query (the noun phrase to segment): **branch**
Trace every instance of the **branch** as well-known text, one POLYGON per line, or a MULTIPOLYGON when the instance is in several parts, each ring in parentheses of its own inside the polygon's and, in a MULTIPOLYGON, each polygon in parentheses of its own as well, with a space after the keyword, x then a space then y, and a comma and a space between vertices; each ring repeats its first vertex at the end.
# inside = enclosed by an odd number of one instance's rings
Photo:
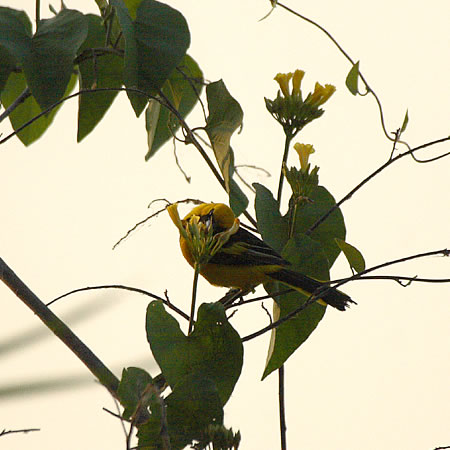
POLYGON ((3 429, 0 433, 0 437, 8 434, 17 433, 25 433, 36 431, 40 431, 40 429, 36 428, 32 428, 28 429, 10 430, 3 429))
POLYGON ((360 278, 367 273, 392 265, 415 259, 431 256, 435 256, 440 255, 450 257, 450 250, 446 249, 440 249, 442 250, 437 250, 409 256, 386 262, 365 270, 348 278, 344 279, 338 281, 333 288, 329 287, 316 294, 313 293, 303 304, 285 316, 263 328, 256 332, 242 338, 242 342, 248 341, 261 335, 270 330, 279 326, 290 319, 295 316, 317 300, 322 295, 329 290, 337 288, 349 282, 360 278))
POLYGON ((117 389, 120 382, 115 376, 98 358, 68 327, 65 323, 58 318, 22 281, 0 257, 0 279, 10 288, 12 292, 26 304, 44 323, 77 357, 82 361, 91 372, 109 391, 113 396, 117 398, 117 389))
POLYGON ((55 108, 64 102, 68 100, 79 96, 85 93, 105 92, 118 91, 130 92, 145 96, 149 99, 153 99, 157 101, 161 101, 154 96, 152 96, 141 90, 133 88, 124 88, 120 87, 118 88, 105 88, 87 89, 83 89, 75 93, 62 98, 50 106, 15 130, 0 141, 0 145, 4 143, 17 134, 25 128, 30 125, 41 117, 47 114, 55 108))
POLYGON ((326 213, 321 217, 307 230, 305 234, 309 235, 321 224, 337 209, 346 201, 348 200, 360 189, 373 178, 389 166, 395 162, 399 160, 408 155, 411 155, 415 152, 424 148, 441 143, 448 141, 450 141, 450 136, 439 139, 423 144, 398 155, 395 157, 391 158, 362 181, 338 202, 326 213))
POLYGON ((142 289, 123 285, 117 285, 113 284, 111 285, 106 285, 92 286, 80 288, 75 289, 60 296, 54 299, 50 302, 46 304, 47 307, 51 305, 57 301, 72 294, 76 293, 90 290, 107 289, 121 289, 142 294, 150 297, 156 300, 162 301, 164 304, 174 311, 187 320, 189 320, 189 316, 180 309, 170 302, 167 298, 163 298, 142 289))
POLYGON ((1 122, 6 118, 21 104, 30 96, 31 96, 31 92, 29 88, 27 87, 26 87, 23 92, 19 95, 9 107, 5 109, 5 110, 0 116, 0 122, 1 122))

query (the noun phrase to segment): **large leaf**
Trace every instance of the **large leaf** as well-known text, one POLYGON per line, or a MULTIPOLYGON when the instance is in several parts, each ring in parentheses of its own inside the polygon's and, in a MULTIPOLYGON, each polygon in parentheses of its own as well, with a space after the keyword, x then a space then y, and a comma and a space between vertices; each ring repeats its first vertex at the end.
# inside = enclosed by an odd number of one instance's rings
POLYGON ((205 129, 211 142, 217 162, 224 178, 226 189, 228 193, 230 189, 230 175, 234 172, 233 163, 233 154, 230 145, 230 140, 232 135, 238 128, 242 126, 243 116, 243 112, 240 105, 230 94, 222 80, 208 84, 206 89, 209 113, 205 129))
MULTIPOLYGON (((122 56, 111 54, 105 54, 82 60, 79 64, 81 85, 81 89, 106 88, 118 88, 122 86, 123 60, 122 56)), ((85 93, 79 96, 78 124, 77 141, 80 142, 85 136, 91 132, 103 117, 111 105, 119 91, 101 91, 99 92, 85 93)), ((101 17, 90 14, 86 16, 89 27, 88 36, 79 50, 79 54, 87 52, 92 48, 99 48, 103 46, 106 38, 104 25, 101 17)))
MULTIPOLYGON (((309 337, 323 317, 326 308, 318 303, 313 303, 293 317, 272 331, 271 339, 266 366, 263 375, 263 379, 272 372, 282 366, 292 353, 309 337)), ((281 255, 292 263, 292 268, 304 274, 320 280, 329 280, 329 275, 327 258, 320 244, 304 235, 300 235, 289 239, 281 255)), ((277 297, 274 303, 274 320, 284 317, 299 307, 307 300, 307 296, 296 291, 277 297)), ((279 283, 271 283, 265 286, 268 292, 273 294, 284 289, 283 285, 279 283)))
MULTIPOLYGON (((59 105, 48 114, 42 116, 23 129, 17 135, 24 145, 28 146, 39 138, 51 124, 56 113, 61 105, 59 105)), ((12 111, 9 117, 12 126, 15 131, 23 125, 41 113, 41 109, 34 98, 30 96, 25 101, 12 111)), ((11 73, 1 95, 1 100, 5 108, 9 107, 23 91, 26 88, 27 84, 23 73, 11 73)), ((76 83, 77 79, 77 75, 72 75, 71 79, 64 94, 69 95, 76 83)))
MULTIPOLYGON (((20 11, 4 7, 0 7, 0 47, 3 47, 17 62, 22 63, 25 58, 31 50, 31 23, 28 17, 24 11, 20 11)), ((3 64, 3 60, 0 60, 0 64, 3 64)))
POLYGON ((10 74, 17 64, 21 64, 26 55, 28 54, 31 48, 31 23, 25 12, 4 7, 0 7, 0 94, 3 89, 10 74))
POLYGON ((264 241, 274 249, 280 253, 287 243, 288 237, 288 222, 286 218, 281 216, 278 205, 271 192, 264 186, 255 182, 253 185, 256 191, 255 202, 255 207, 258 229, 264 241))
MULTIPOLYGON (((343 216, 339 208, 337 209, 309 235, 313 239, 319 242, 322 246, 328 259, 330 269, 341 251, 334 238, 345 240, 346 230, 343 216)), ((332 195, 323 186, 318 186, 310 196, 311 202, 305 204, 298 208, 295 220, 295 235, 305 233, 313 224, 333 207, 336 203, 332 195)))
POLYGON ((153 382, 152 377, 142 369, 134 367, 123 368, 122 377, 118 389, 118 394, 120 402, 124 408, 122 415, 122 417, 128 420, 140 409, 141 416, 148 418, 147 414, 145 414, 146 408, 149 402, 144 399, 147 387, 153 382))
POLYGON ((222 304, 218 303, 208 304, 202 304, 198 310, 198 316, 194 330, 189 336, 185 336, 181 330, 177 321, 166 312, 161 302, 154 301, 150 304, 147 310, 147 336, 152 352, 168 383, 173 389, 188 376, 197 375, 212 380, 216 386, 223 406, 230 396, 239 377, 242 368, 243 358, 243 349, 240 337, 228 321, 222 304))
POLYGON ((11 73, 15 67, 15 60, 4 48, 0 46, 0 95, 6 83, 8 78, 11 73))
POLYGON ((162 441, 162 433, 167 433, 170 441, 170 448, 174 450, 181 450, 194 441, 198 441, 203 437, 203 433, 209 425, 221 425, 223 421, 223 410, 216 386, 213 381, 198 374, 189 374, 172 389, 172 393, 166 399, 166 411, 167 429, 164 431, 161 409, 154 404, 151 408, 152 415, 149 421, 139 428, 138 434, 139 442, 139 447, 147 450, 167 448, 162 441))
MULTIPOLYGON (((116 13, 123 35, 125 41, 124 50, 124 64, 123 81, 126 87, 130 89, 138 89, 138 47, 135 36, 135 29, 132 17, 128 9, 123 0, 110 0, 110 4, 115 8, 116 13)), ((148 99, 145 95, 141 95, 128 91, 127 95, 137 117, 141 114, 147 103, 148 99)))
POLYGON ((79 48, 88 35, 88 23, 84 15, 74 10, 64 9, 53 18, 42 20, 36 33, 31 40, 31 49, 23 61, 23 67, 30 90, 42 110, 51 106, 63 97, 73 72, 73 61, 79 48))
MULTIPOLYGON (((162 87, 162 92, 175 107, 184 120, 199 99, 203 86, 203 74, 197 63, 188 55, 185 55, 182 62, 171 74, 162 87)), ((145 157, 148 161, 161 147, 165 143, 174 135, 180 126, 178 119, 171 114, 166 108, 161 108, 156 123, 156 128, 147 127, 147 133, 154 133, 152 142, 145 157)))
POLYGON ((190 43, 190 35, 187 23, 183 15, 178 11, 163 3, 152 0, 142 0, 137 9, 136 16, 134 23, 135 35, 138 51, 138 67, 139 71, 138 82, 138 87, 146 92, 154 92, 161 88, 185 55, 190 43))

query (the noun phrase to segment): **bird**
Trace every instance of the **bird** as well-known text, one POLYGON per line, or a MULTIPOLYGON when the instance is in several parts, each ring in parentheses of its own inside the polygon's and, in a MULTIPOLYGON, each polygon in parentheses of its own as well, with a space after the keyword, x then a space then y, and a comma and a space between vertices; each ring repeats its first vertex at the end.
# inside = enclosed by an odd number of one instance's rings
POLYGON ((181 221, 180 228, 180 246, 183 256, 191 266, 195 267, 196 263, 188 235, 184 232, 192 223, 201 224, 215 236, 221 233, 228 233, 223 244, 205 263, 198 266, 200 274, 212 285, 237 289, 244 293, 251 292, 257 285, 273 281, 277 281, 306 295, 317 295, 317 301, 322 304, 327 304, 343 312, 351 303, 355 303, 348 295, 320 281, 288 268, 291 264, 260 238, 241 226, 230 207, 222 203, 203 203, 193 208, 181 221))

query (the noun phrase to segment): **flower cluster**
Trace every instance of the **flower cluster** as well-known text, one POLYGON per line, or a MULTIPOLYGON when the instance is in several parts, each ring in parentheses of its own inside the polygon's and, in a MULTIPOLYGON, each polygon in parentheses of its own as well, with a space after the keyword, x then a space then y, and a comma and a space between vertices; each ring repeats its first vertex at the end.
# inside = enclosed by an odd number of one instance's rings
POLYGON ((309 156, 315 151, 311 144, 303 144, 297 143, 293 145, 299 157, 300 165, 300 171, 295 167, 288 168, 284 165, 283 172, 292 189, 293 197, 298 204, 309 202, 309 198, 314 189, 318 186, 319 179, 318 174, 319 167, 315 166, 310 172, 309 156))
POLYGON ((319 117, 325 112, 320 108, 331 96, 336 91, 335 87, 329 84, 322 85, 316 82, 314 92, 308 94, 304 100, 301 89, 301 82, 304 76, 305 72, 301 70, 297 70, 293 73, 278 73, 274 78, 280 86, 276 99, 272 100, 265 98, 266 107, 275 119, 282 125, 286 135, 290 138, 294 137, 306 124, 319 117))
POLYGON ((181 237, 185 239, 194 260, 197 265, 201 265, 207 263, 221 248, 228 240, 230 237, 238 231, 240 223, 239 219, 235 218, 233 225, 224 232, 214 233, 212 224, 212 220, 201 221, 199 216, 194 215, 187 220, 181 220, 178 211, 178 204, 176 203, 167 207, 168 212, 171 219, 178 229, 181 237))

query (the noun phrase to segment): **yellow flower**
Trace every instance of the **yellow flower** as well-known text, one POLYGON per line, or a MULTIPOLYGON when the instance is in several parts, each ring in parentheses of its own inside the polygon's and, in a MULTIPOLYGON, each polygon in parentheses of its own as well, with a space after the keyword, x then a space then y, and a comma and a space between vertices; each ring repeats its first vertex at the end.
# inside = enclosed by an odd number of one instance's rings
POLYGON ((325 103, 331 96, 336 90, 336 89, 333 85, 327 84, 324 86, 320 85, 320 83, 316 82, 314 91, 307 102, 317 107, 325 103))
POLYGON ((306 172, 308 168, 309 164, 308 160, 310 155, 315 152, 314 147, 310 144, 306 144, 296 143, 295 145, 294 143, 294 148, 298 154, 300 162, 301 170, 302 172, 306 172))
POLYGON ((274 78, 275 81, 277 81, 283 94, 286 98, 290 96, 289 89, 289 82, 293 75, 292 73, 282 74, 284 73, 278 73, 274 78))
POLYGON ((292 94, 295 95, 299 95, 300 93, 300 85, 305 73, 304 71, 298 69, 294 71, 292 83, 293 85, 292 94))

